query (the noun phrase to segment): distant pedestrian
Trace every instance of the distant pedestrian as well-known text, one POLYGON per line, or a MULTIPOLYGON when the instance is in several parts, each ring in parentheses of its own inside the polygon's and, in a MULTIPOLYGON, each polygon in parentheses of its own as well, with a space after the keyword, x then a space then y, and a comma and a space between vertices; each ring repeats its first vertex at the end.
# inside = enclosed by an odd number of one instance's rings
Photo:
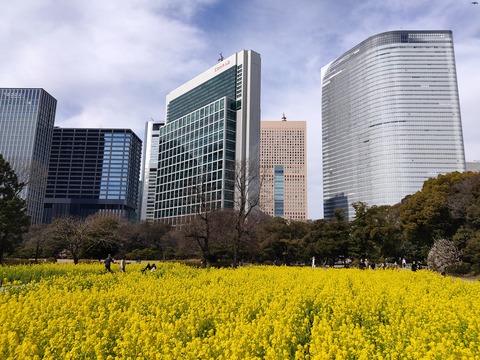
POLYGON ((104 261, 106 270, 109 272, 111 272, 111 263, 114 263, 115 262, 112 256, 111 255, 110 253, 107 258, 104 261))
POLYGON ((120 269, 122 272, 126 272, 126 261, 125 256, 121 259, 120 264, 120 269))
POLYGON ((418 268, 418 267, 415 261, 414 262, 413 260, 412 265, 411 267, 412 271, 416 272, 418 268))
POLYGON ((402 263, 401 261, 402 267, 403 268, 407 267, 406 266, 406 259, 404 258, 402 258, 402 263))
POLYGON ((155 272, 157 269, 155 264, 152 264, 150 271, 153 272, 155 272))
POLYGON ((359 267, 362 271, 363 270, 366 268, 366 264, 364 260, 362 258, 360 261, 359 267))
POLYGON ((151 266, 150 263, 147 263, 146 267, 140 271, 143 273, 147 272, 145 271, 149 271, 151 270, 151 266))
POLYGON ((315 256, 313 256, 312 259, 312 268, 315 268, 316 267, 315 260, 315 256))

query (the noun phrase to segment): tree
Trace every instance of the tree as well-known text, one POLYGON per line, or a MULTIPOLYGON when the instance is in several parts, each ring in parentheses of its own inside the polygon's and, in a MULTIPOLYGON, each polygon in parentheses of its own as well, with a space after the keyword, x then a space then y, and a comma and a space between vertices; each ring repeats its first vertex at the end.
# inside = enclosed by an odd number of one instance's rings
POLYGON ((199 184, 194 184, 193 188, 192 201, 196 214, 190 219, 189 223, 182 227, 182 230, 186 239, 192 239, 198 246, 201 253, 201 265, 203 268, 211 265, 212 260, 212 256, 210 249, 211 235, 213 231, 213 225, 212 214, 213 206, 211 202, 207 201, 206 190, 205 184, 200 177, 199 184))
POLYGON ((451 238, 457 231, 464 221, 460 217, 452 216, 451 207, 447 201, 452 192, 456 184, 469 177, 472 173, 465 173, 453 172, 430 179, 425 182, 421 190, 412 195, 405 197, 399 205, 399 216, 400 228, 407 243, 416 247, 416 258, 425 258, 430 248, 433 244, 435 238, 451 238))
POLYGON ((427 260, 427 264, 429 268, 445 273, 447 267, 456 265, 460 263, 460 253, 453 241, 443 238, 436 239, 428 254, 427 260))
POLYGON ((157 222, 144 222, 139 225, 140 227, 140 238, 144 246, 152 249, 161 255, 162 259, 165 260, 168 253, 173 253, 174 244, 171 237, 167 236, 170 229, 170 225, 165 223, 157 222))
POLYGON ((260 198, 260 190, 261 186, 260 175, 260 167, 258 161, 251 159, 236 162, 233 174, 234 188, 234 204, 233 217, 235 234, 231 239, 231 244, 233 256, 233 265, 235 268, 238 264, 238 257, 240 249, 249 244, 254 237, 253 234, 255 216, 252 216, 258 209, 260 198))
POLYGON ((30 219, 25 212, 26 203, 20 196, 20 192, 24 189, 25 183, 19 181, 15 173, 8 162, 7 162, 0 153, 0 264, 3 263, 3 256, 6 251, 11 251, 15 245, 21 242, 23 234, 27 232, 30 225, 30 219))
POLYGON ((116 241, 115 232, 118 226, 117 221, 111 218, 91 217, 83 219, 68 217, 56 219, 49 227, 51 232, 52 239, 58 251, 65 251, 72 257, 75 264, 83 257, 96 248, 101 247, 111 247, 116 245, 116 241))
POLYGON ((446 199, 449 210, 452 217, 457 220, 459 219, 463 221, 465 225, 474 229, 480 229, 480 173, 474 172, 463 173, 462 178, 455 182, 449 192, 446 199))
POLYGON ((48 231, 48 225, 44 224, 36 224, 31 226, 28 232, 24 235, 23 240, 23 252, 31 255, 28 257, 33 257, 36 263, 42 254, 48 241, 49 234, 48 231))
POLYGON ((385 249, 385 246, 392 235, 392 224, 389 218, 390 210, 390 206, 375 206, 368 207, 366 203, 360 202, 352 204, 355 210, 355 218, 351 223, 351 233, 353 244, 352 252, 356 256, 362 258, 378 259, 385 249))
POLYGON ((290 221, 277 216, 261 226, 261 232, 260 248, 263 254, 264 259, 275 261, 275 263, 279 263, 290 264, 301 260, 305 260, 305 253, 304 249, 305 245, 304 239, 309 231, 309 227, 306 223, 298 221, 290 221))
POLYGON ((343 259, 345 264, 346 258, 349 258, 352 247, 352 244, 349 232, 350 232, 350 224, 346 219, 341 209, 335 209, 333 218, 328 220, 323 219, 315 222, 311 227, 310 231, 305 238, 308 254, 310 257, 315 256, 319 263, 323 263, 332 266, 335 264, 336 259, 343 259))

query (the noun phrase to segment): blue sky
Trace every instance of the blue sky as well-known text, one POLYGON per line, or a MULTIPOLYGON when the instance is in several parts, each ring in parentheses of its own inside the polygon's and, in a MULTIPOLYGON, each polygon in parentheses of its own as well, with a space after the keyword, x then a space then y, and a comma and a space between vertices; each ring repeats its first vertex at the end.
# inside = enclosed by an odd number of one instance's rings
POLYGON ((308 129, 308 164, 309 218, 322 218, 321 147, 320 139, 321 123, 320 69, 343 53, 370 36, 389 30, 453 30, 466 155, 467 161, 480 160, 479 92, 480 84, 480 6, 465 0, 392 0, 332 1, 309 0, 73 0, 21 0, 2 3, 0 14, 0 87, 43 87, 58 100, 56 124, 63 127, 130 127, 143 139, 145 120, 164 118, 166 96, 168 92, 215 64, 220 52, 227 56, 243 49, 251 49, 260 53, 262 58, 262 120, 279 120, 284 112, 289 120, 306 120, 308 129))

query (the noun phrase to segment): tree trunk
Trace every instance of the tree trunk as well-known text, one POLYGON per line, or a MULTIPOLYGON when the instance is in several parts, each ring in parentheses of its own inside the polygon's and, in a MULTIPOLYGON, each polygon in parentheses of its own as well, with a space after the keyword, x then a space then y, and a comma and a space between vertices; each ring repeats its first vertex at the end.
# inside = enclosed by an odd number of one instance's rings
POLYGON ((35 263, 38 263, 38 259, 40 250, 40 245, 37 243, 35 251, 35 263))
POLYGON ((2 233, 0 233, 0 265, 4 264, 3 263, 4 246, 3 240, 4 234, 2 233))

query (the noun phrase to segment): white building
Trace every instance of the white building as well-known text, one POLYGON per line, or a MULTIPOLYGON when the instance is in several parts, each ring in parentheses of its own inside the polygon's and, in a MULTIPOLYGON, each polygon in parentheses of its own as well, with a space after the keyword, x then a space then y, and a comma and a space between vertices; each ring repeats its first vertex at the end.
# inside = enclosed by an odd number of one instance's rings
POLYGON ((142 158, 143 160, 141 176, 141 182, 142 186, 141 193, 141 201, 140 220, 145 221, 154 221, 155 203, 155 194, 157 179, 158 156, 159 138, 159 128, 164 125, 164 121, 157 121, 151 120, 146 123, 145 130, 143 153, 142 158))
POLYGON ((258 53, 250 50, 239 52, 220 61, 209 69, 166 95, 166 125, 159 128, 159 142, 158 173, 155 206, 155 219, 161 219, 174 225, 184 223, 192 216, 196 214, 200 206, 207 206, 209 210, 234 208, 235 190, 233 179, 236 164, 242 161, 259 164, 260 122, 261 59, 258 53))
POLYGON ((465 170, 465 160, 452 33, 448 31, 392 31, 372 36, 350 50, 322 69, 322 117, 324 208, 325 218, 331 217, 335 208, 341 208, 350 220, 354 215, 352 203, 361 201, 370 205, 392 205, 401 201, 403 197, 419 190, 427 179, 448 172, 465 170))

